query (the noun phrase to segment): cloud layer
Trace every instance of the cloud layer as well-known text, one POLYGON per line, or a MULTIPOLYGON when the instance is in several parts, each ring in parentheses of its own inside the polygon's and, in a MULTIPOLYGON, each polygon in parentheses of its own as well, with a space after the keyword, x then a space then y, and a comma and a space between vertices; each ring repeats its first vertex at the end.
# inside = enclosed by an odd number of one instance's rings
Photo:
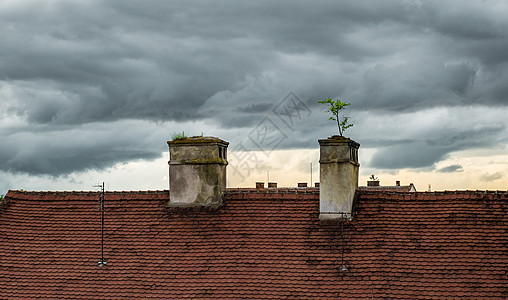
POLYGON ((208 124, 206 128, 238 140, 261 121, 289 91, 294 91, 312 111, 312 115, 290 130, 293 138, 281 144, 282 148, 316 147, 316 139, 329 135, 333 128, 316 102, 329 97, 339 97, 353 103, 349 112, 356 125, 349 132, 365 146, 378 149, 370 163, 373 168, 418 168, 431 166, 451 152, 476 147, 499 147, 507 143, 507 121, 500 115, 508 110, 508 4, 504 1, 469 2, 459 1, 389 1, 378 2, 322 1, 317 4, 300 1, 265 1, 241 4, 229 1, 199 2, 177 1, 168 2, 152 1, 3 1, 0 5, 0 31, 3 37, 0 52, 0 88, 3 146, 0 150, 0 170, 19 173, 60 175, 90 169, 99 169, 135 159, 152 159, 160 154, 160 147, 173 129, 170 124, 198 121, 208 124), (154 135, 154 124, 167 127, 168 134, 154 135), (439 119, 431 114, 435 111, 448 119, 439 119))

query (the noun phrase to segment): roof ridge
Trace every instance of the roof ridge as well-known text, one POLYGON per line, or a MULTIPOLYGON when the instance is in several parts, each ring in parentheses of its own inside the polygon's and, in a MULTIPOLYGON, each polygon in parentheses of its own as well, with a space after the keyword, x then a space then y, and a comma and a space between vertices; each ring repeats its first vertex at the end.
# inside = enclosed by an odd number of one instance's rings
POLYGON ((358 189, 357 192, 364 194, 508 194, 508 190, 454 190, 432 191, 419 191, 413 192, 393 190, 376 190, 358 189))
MULTIPOLYGON (((36 191, 14 190, 9 190, 5 196, 6 199, 27 200, 45 201, 48 200, 82 200, 86 201, 91 200, 96 200, 100 193, 100 191, 36 191)), ((141 199, 147 197, 156 199, 169 198, 169 190, 147 190, 145 191, 105 191, 105 196, 107 201, 116 200, 121 200, 138 198, 141 199)))
MULTIPOLYGON (((456 195, 463 194, 508 194, 508 190, 455 190, 433 191, 419 191, 413 192, 394 190, 371 190, 358 188, 357 191, 360 194, 365 194, 369 195, 376 194, 385 194, 390 195, 394 194, 401 195, 406 194, 413 195, 417 194, 436 195, 452 194, 456 195)), ((319 188, 313 187, 286 187, 284 188, 264 188, 260 189, 252 188, 226 188, 225 193, 228 194, 248 193, 269 194, 295 194, 319 194, 319 188)), ((94 195, 100 193, 100 191, 87 191, 83 190, 79 191, 37 191, 15 190, 9 190, 5 197, 13 196, 13 194, 24 195, 94 195)), ((124 190, 122 191, 105 191, 106 195, 112 195, 153 194, 168 194, 170 190, 132 190, 128 191, 124 190)))
MULTIPOLYGON (((8 193, 23 194, 31 195, 32 194, 93 194, 100 193, 100 191, 73 190, 73 191, 68 190, 68 191, 38 191, 16 190, 9 190, 8 193)), ((105 191, 106 194, 130 194, 135 193, 154 194, 167 193, 170 191, 168 190, 124 190, 120 191, 105 191)))

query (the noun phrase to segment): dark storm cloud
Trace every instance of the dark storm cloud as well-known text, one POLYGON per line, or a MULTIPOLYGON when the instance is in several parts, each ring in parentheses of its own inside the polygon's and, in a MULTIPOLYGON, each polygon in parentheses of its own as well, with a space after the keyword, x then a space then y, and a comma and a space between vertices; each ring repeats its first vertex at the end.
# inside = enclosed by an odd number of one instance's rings
MULTIPOLYGON (((303 1, 261 1, 242 3, 227 1, 202 2, 120 1, 75 2, 57 1, 6 1, 0 5, 0 32, 2 36, 0 51, 0 85, 1 109, 35 127, 41 125, 50 134, 65 126, 80 126, 97 122, 120 122, 126 119, 161 121, 206 120, 223 128, 252 128, 290 91, 295 91, 311 109, 317 109, 316 101, 331 97, 343 97, 353 102, 352 112, 368 111, 389 114, 439 107, 458 107, 472 105, 508 107, 508 8, 502 0, 483 3, 457 1, 322 1, 311 3, 303 1)), ((85 143, 75 140, 75 155, 57 162, 52 153, 41 160, 39 166, 27 167, 15 156, 29 159, 36 151, 20 151, 22 141, 9 135, 10 146, 0 151, 6 161, 0 167, 5 170, 54 174, 107 166, 119 161, 152 156, 151 151, 114 146, 107 135, 98 147, 81 147, 85 143), (98 149, 120 155, 104 155, 98 160, 98 149)), ((379 166, 404 167, 431 164, 453 150, 464 149, 468 145, 440 145, 427 138, 381 148, 379 155, 395 150, 422 149, 421 158, 401 157, 397 160, 375 163, 379 166)), ((315 137, 292 139, 285 147, 315 146, 315 137)), ((308 121, 301 132, 311 133, 320 131, 321 122, 308 121)), ((388 139, 379 138, 372 146, 385 145, 388 139)), ((41 148, 47 146, 44 140, 35 139, 41 148)), ((130 139, 126 137, 120 144, 127 145, 130 139)), ((69 136, 72 131, 58 131, 69 136)))
POLYGON ((465 95, 471 88, 474 83, 477 70, 465 64, 447 66, 430 60, 426 62, 421 61, 392 67, 378 65, 368 70, 364 75, 364 87, 357 97, 361 99, 369 99, 360 104, 362 108, 394 112, 401 111, 418 110, 434 106, 445 105, 455 106, 473 103, 476 99, 465 99, 465 95))
POLYGON ((245 113, 259 113, 266 112, 270 109, 273 108, 273 104, 271 103, 254 103, 252 104, 243 106, 236 109, 238 112, 245 113))
MULTIPOLYGON (((427 105, 477 103, 475 81, 480 76, 488 76, 508 60, 506 23, 489 7, 462 4, 450 3, 386 1, 382 3, 323 2, 318 5, 294 2, 286 2, 233 5, 227 2, 199 3, 178 2, 152 4, 120 1, 115 2, 88 4, 76 2, 18 6, 4 12, 2 16, 4 42, 0 72, 4 83, 16 85, 18 80, 32 82, 35 89, 48 89, 64 93, 68 102, 66 106, 31 105, 39 98, 19 98, 18 110, 27 112, 30 122, 78 123, 125 118, 171 119, 196 118, 195 110, 215 94, 225 90, 236 92, 245 85, 247 75, 256 78, 273 69, 284 68, 280 61, 280 54, 315 54, 321 59, 341 63, 357 63, 351 75, 355 79, 348 87, 360 107, 368 106, 372 109, 401 110, 427 105), (391 56, 404 55, 393 64, 391 56)), ((500 104, 502 93, 498 92, 483 100, 483 104, 500 104)), ((317 75, 311 73, 291 75, 281 81, 290 83, 296 77, 317 75)), ((504 84, 500 81, 491 84, 504 92, 504 84)), ((302 93, 314 87, 299 87, 302 93)))
POLYGON ((370 162, 370 166, 375 168, 386 169, 418 168, 428 167, 445 158, 448 153, 465 149, 487 147, 499 144, 499 140, 495 138, 506 129, 502 124, 497 126, 487 127, 475 130, 466 129, 460 130, 451 130, 433 133, 432 135, 417 139, 380 148, 374 155, 370 162))
POLYGON ((450 165, 436 170, 436 172, 445 173, 462 172, 463 172, 463 168, 462 165, 458 164, 453 164, 455 165, 450 165))
POLYGON ((137 123, 122 122, 113 127, 106 123, 90 125, 84 128, 70 128, 58 130, 49 133, 45 130, 33 130, 29 131, 21 129, 16 133, 8 134, 3 133, 2 148, 0 152, 0 169, 13 173, 27 173, 37 175, 46 174, 56 176, 85 170, 102 169, 112 166, 116 163, 125 163, 133 160, 157 158, 166 148, 163 141, 156 139, 155 135, 150 135, 136 127, 137 123))

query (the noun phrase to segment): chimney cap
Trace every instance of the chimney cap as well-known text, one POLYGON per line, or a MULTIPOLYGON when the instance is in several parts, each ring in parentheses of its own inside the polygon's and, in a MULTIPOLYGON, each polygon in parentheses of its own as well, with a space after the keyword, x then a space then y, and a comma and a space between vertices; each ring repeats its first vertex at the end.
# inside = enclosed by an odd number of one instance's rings
POLYGON ((318 141, 320 145, 320 146, 329 145, 338 145, 347 143, 350 146, 355 148, 359 148, 360 144, 357 142, 349 138, 342 136, 338 135, 334 135, 326 139, 319 139, 318 141))
POLYGON ((206 136, 207 137, 199 136, 195 136, 193 137, 187 137, 170 141, 167 142, 168 145, 175 145, 196 144, 201 144, 205 143, 212 144, 222 144, 226 146, 230 144, 227 142, 216 137, 206 136))

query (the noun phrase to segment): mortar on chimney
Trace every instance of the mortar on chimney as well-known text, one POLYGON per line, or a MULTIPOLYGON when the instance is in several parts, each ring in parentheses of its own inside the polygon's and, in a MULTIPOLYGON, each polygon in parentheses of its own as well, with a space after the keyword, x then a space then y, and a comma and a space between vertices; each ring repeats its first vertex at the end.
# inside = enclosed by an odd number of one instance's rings
POLYGON ((227 148, 229 143, 218 138, 212 137, 190 137, 167 142, 169 147, 170 157, 169 165, 170 195, 169 206, 219 206, 222 202, 222 196, 226 187, 227 148))
POLYGON ((354 198, 358 183, 359 170, 358 153, 359 144, 351 139, 340 136, 332 136, 331 138, 319 140, 320 150, 320 219, 333 219, 350 218, 352 211, 354 198))

